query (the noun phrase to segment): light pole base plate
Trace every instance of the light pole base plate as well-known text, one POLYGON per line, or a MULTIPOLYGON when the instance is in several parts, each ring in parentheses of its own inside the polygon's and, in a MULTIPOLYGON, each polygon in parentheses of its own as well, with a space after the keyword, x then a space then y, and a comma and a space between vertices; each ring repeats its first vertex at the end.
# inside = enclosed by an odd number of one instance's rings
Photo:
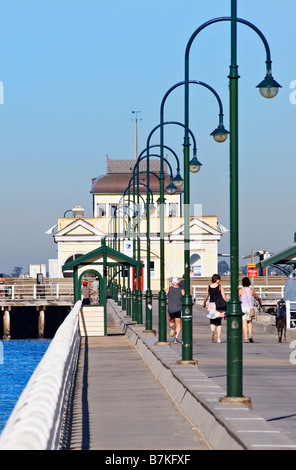
POLYGON ((156 335, 156 331, 152 329, 153 330, 149 330, 145 329, 147 330, 143 330, 143 333, 153 333, 154 335, 155 337, 156 335))
POLYGON ((176 364, 181 365, 192 365, 196 366, 198 363, 198 361, 194 360, 180 360, 176 362, 178 363, 176 364))
POLYGON ((154 344, 156 345, 167 346, 171 346, 171 343, 170 342, 166 342, 158 341, 154 344))
POLYGON ((226 397, 221 397, 219 400, 220 403, 225 404, 242 404, 246 406, 250 409, 252 409, 252 406, 251 399, 247 397, 232 397, 224 396, 226 397))

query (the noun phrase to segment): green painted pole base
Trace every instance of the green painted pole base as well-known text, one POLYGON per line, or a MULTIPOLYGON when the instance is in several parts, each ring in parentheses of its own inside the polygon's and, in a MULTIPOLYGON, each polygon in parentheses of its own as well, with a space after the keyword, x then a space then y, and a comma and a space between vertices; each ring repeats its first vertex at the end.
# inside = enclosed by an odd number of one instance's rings
POLYGON ((122 292, 122 310, 126 311, 126 289, 124 285, 122 288, 121 294, 122 292))
POLYGON ((242 336, 242 314, 240 302, 239 300, 235 301, 228 301, 227 316, 227 397, 237 397, 235 398, 243 397, 243 387, 242 383, 243 369, 243 359, 242 336))
POLYGON ((128 287, 126 291, 126 317, 131 317, 131 289, 128 287))
POLYGON ((134 288, 132 291, 132 317, 133 321, 137 321, 137 306, 136 295, 136 291, 134 288))
POLYGON ((137 319, 138 323, 142 325, 143 321, 143 317, 142 310, 143 312, 142 297, 142 292, 143 291, 139 290, 137 292, 137 319))
POLYGON ((166 328, 167 330, 166 311, 166 294, 164 290, 159 291, 159 298, 158 296, 159 304, 159 311, 158 309, 159 316, 159 339, 158 344, 167 344, 167 333, 166 328))
POLYGON ((182 299, 182 361, 193 361, 192 354, 192 295, 184 295, 182 299))
POLYGON ((146 292, 146 313, 145 320, 146 330, 144 331, 152 331, 152 291, 149 289, 147 289, 146 292))
POLYGON ((118 292, 117 296, 118 302, 118 306, 121 306, 122 304, 122 299, 121 286, 122 285, 118 284, 118 292))

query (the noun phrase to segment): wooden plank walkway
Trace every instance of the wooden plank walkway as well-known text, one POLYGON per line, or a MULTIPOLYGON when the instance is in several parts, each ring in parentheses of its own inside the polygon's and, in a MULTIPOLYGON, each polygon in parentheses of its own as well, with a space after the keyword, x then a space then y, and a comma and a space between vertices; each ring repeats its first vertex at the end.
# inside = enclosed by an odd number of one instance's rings
POLYGON ((77 377, 75 386, 69 438, 69 450, 140 450, 171 449, 175 451, 179 449, 194 450, 210 450, 211 448, 199 431, 182 413, 153 374, 129 340, 125 337, 115 323, 112 316, 108 315, 108 337, 87 337, 83 338, 80 352, 77 377))

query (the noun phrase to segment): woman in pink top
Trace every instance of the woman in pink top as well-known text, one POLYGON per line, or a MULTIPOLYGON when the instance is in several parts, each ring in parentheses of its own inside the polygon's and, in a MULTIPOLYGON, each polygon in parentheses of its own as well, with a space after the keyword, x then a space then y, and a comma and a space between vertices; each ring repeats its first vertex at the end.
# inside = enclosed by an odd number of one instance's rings
POLYGON ((247 343, 248 341, 253 344, 252 331, 252 319, 250 315, 250 309, 254 307, 254 297, 258 301, 261 307, 261 301, 255 292, 251 287, 251 283, 248 277, 242 278, 242 288, 239 289, 239 295, 241 302, 241 308, 243 313, 242 320, 243 324, 243 328, 244 342, 247 343))

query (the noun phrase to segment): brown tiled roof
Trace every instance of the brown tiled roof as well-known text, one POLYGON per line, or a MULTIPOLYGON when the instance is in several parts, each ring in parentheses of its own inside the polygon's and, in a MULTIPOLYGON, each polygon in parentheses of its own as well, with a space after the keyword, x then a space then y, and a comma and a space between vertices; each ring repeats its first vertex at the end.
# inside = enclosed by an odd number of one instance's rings
MULTIPOLYGON (((128 186, 132 175, 131 173, 125 174, 127 173, 114 173, 101 176, 92 180, 92 187, 90 192, 93 194, 122 194, 128 186)), ((154 176, 150 174, 150 188, 153 193, 159 193, 159 180, 154 176)), ((141 182, 146 184, 146 174, 140 174, 139 177, 139 185, 140 193, 146 193, 147 189, 141 182)), ((170 180, 170 176, 166 174, 165 179, 164 185, 165 187, 169 184, 170 180)), ((131 192, 133 191, 133 187, 131 184, 131 192)))
MULTIPOLYGON (((132 173, 136 162, 136 160, 113 160, 107 157, 107 174, 128 173, 132 173)), ((149 165, 150 171, 159 172, 160 170, 160 159, 156 159, 150 158, 149 165)), ((138 167, 140 171, 146 171, 146 166, 147 162, 146 158, 139 162, 138 167)), ((167 172, 166 168, 166 164, 164 161, 164 171, 167 172)))
MULTIPOLYGON (((95 194, 121 194, 124 192, 128 185, 132 176, 133 171, 136 160, 114 160, 107 158, 107 174, 92 179, 92 187, 90 193, 95 194)), ((150 188, 153 193, 159 193, 159 179, 150 173, 150 188)), ((150 159, 149 166, 150 170, 159 175, 160 165, 160 160, 150 159)), ((142 173, 139 175, 140 193, 146 193, 147 189, 142 183, 146 184, 146 173, 142 173)), ((164 186, 166 187, 170 182, 170 177, 167 173, 166 163, 164 166, 165 178, 164 186)), ((146 159, 145 159, 139 163, 139 167, 140 171, 146 171, 146 159)), ((131 193, 132 191, 132 185, 131 187, 131 193)))

